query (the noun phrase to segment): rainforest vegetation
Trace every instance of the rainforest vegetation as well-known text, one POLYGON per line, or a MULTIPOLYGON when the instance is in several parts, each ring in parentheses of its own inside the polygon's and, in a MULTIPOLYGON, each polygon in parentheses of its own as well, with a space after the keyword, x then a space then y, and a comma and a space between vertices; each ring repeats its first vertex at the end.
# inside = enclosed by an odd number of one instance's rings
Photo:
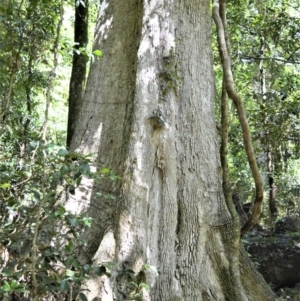
MULTIPOLYGON (((183 27, 177 6, 165 1, 166 7, 161 7, 158 1, 128 1, 121 12, 117 1, 69 0, 2 0, 0 6, 0 300, 164 300, 227 300, 231 293, 235 301, 260 300, 276 300, 270 289, 266 294, 269 299, 255 298, 249 290, 257 291, 257 296, 265 296, 253 283, 241 278, 235 260, 247 250, 248 238, 255 236, 255 231, 273 231, 279 222, 291 218, 296 225, 300 220, 300 12, 298 1, 253 0, 243 1, 201 1, 200 8, 191 1, 179 1, 187 9, 182 18, 195 17, 194 24, 198 24, 197 13, 204 18, 198 25, 183 27), (189 231, 195 233, 195 228, 189 228, 196 219, 185 206, 193 193, 194 177, 181 180, 188 174, 196 173, 195 178, 202 178, 201 168, 206 171, 205 163, 197 164, 198 153, 191 151, 190 167, 184 170, 184 154, 189 154, 188 143, 179 137, 190 139, 197 150, 197 118, 205 115, 205 99, 197 112, 192 100, 194 94, 212 101, 211 122, 199 121, 201 135, 218 142, 214 161, 221 166, 211 170, 222 181, 226 210, 220 204, 221 223, 215 221, 213 216, 198 229, 228 226, 230 239, 224 239, 224 252, 231 253, 227 268, 233 284, 229 284, 222 277, 223 270, 215 267, 217 276, 206 281, 201 275, 201 293, 188 284, 198 277, 184 270, 184 248, 189 231), (139 221, 154 219, 140 236, 148 236, 150 242, 136 243, 138 252, 123 259, 127 247, 120 233, 132 224, 133 232, 139 233, 139 221), (98 299, 93 299, 91 279, 101 279, 104 289, 109 281, 115 299, 104 299, 104 292, 97 291, 98 299), (170 213, 150 213, 164 209, 163 205, 132 204, 147 196, 169 202, 170 213), (88 209, 80 203, 85 198, 101 198, 101 204, 88 209), (186 54, 197 42, 208 57, 186 54), (161 240, 168 241, 169 234, 173 250, 160 247, 161 240), (105 239, 110 240, 111 234, 116 240, 116 245, 105 247, 105 239), (118 257, 102 255, 110 248, 115 248, 118 257), (164 219, 170 223, 171 235, 159 221, 164 219), (161 17, 160 30, 155 31, 156 14, 161 17), (168 44, 169 34, 178 31, 178 37, 168 44), (177 280, 181 289, 170 299, 177 280), (204 97, 193 85, 209 90, 204 97), (154 167, 141 163, 148 156, 154 167), (97 135, 109 137, 98 145, 97 135), (178 182, 176 193, 171 191, 173 180, 178 182), (137 147, 148 151, 144 154, 134 153, 137 147), (151 138, 135 142, 138 136, 151 138), (96 105, 98 94, 104 99, 96 105), (193 64, 201 71, 194 73, 193 64), (146 35, 152 39, 148 46, 146 35), (233 294, 231 285, 238 291, 233 294), (84 188, 91 192, 84 195, 84 188), (109 94, 114 101, 108 102, 109 94), (179 176, 180 167, 184 176, 179 176)), ((297 300, 296 292, 280 287, 277 300, 297 300)), ((208 230, 199 230, 203 236, 209 235, 218 242, 227 235, 208 230)), ((202 205, 203 215, 210 215, 210 210, 202 205)), ((209 254, 214 251, 208 246, 203 252, 209 254)), ((300 227, 296 227, 292 234, 297 237, 300 227)), ((211 179, 208 171, 204 177, 211 179)))

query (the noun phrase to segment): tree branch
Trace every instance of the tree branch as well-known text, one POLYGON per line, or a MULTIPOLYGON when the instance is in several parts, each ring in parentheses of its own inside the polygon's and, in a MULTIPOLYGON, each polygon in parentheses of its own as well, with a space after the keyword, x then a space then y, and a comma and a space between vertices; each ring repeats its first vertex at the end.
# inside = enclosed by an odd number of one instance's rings
POLYGON ((284 59, 273 57, 262 57, 258 56, 242 55, 235 53, 241 60, 245 59, 246 60, 259 60, 257 61, 264 60, 270 60, 282 62, 288 64, 286 63, 293 64, 300 64, 300 61, 295 60, 291 59, 284 59))

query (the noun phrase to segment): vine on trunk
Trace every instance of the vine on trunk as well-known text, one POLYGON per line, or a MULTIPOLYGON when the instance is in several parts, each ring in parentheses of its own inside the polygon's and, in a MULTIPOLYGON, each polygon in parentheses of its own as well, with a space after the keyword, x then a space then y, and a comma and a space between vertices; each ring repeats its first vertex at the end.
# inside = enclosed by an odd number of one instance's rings
POLYGON ((254 224, 256 224, 259 218, 261 210, 261 206, 263 199, 263 185, 252 145, 252 142, 250 130, 242 100, 241 98, 234 88, 234 81, 231 68, 231 64, 229 52, 229 43, 227 38, 226 40, 226 34, 225 30, 226 24, 224 24, 220 15, 222 12, 221 7, 225 7, 225 0, 217 1, 219 0, 214 0, 213 5, 213 18, 217 28, 217 37, 220 56, 223 70, 225 86, 228 96, 233 102, 237 110, 239 121, 240 122, 243 134, 243 140, 245 149, 254 180, 256 189, 256 194, 252 214, 241 230, 241 235, 243 235, 249 231, 254 224))

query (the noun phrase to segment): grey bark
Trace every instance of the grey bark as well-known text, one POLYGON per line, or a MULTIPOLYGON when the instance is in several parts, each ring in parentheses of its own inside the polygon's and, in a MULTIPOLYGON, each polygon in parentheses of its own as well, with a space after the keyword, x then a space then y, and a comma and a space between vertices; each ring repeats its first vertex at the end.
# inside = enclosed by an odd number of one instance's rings
MULTIPOLYGON (((88 280, 85 285, 89 289, 88 300, 134 300, 135 293, 141 293, 143 300, 170 300, 174 301, 205 300, 235 300, 234 285, 231 277, 241 277, 231 273, 231 244, 234 230, 231 216, 224 199, 221 180, 221 171, 213 108, 214 94, 214 80, 212 66, 211 35, 211 14, 208 1, 199 0, 171 1, 110 0, 102 2, 95 34, 95 47, 103 51, 103 58, 92 65, 87 84, 82 113, 78 121, 76 132, 71 144, 71 149, 93 154, 94 165, 111 168, 122 178, 119 182, 85 180, 74 196, 70 196, 67 206, 71 210, 84 212, 96 219, 91 230, 84 233, 89 245, 80 251, 79 257, 82 262, 93 261, 95 265, 108 261, 116 263, 110 279, 105 276, 88 280), (98 195, 99 192, 114 194, 117 199, 112 201, 98 195), (131 283, 147 282, 149 290, 138 288, 131 283), (144 269, 146 263, 157 268, 158 274, 144 269)), ((274 300, 274 296, 261 277, 252 267, 247 255, 241 252, 240 260, 242 291, 247 301, 274 300)))

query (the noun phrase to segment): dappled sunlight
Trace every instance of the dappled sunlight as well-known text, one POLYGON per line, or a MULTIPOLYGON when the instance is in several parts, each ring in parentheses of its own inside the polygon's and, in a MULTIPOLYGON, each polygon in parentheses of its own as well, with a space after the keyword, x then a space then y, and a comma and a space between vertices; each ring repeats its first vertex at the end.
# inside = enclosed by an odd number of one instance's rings
MULTIPOLYGON (((98 156, 98 151, 100 144, 101 136, 103 127, 103 123, 100 123, 98 128, 94 131, 94 135, 92 137, 92 144, 82 144, 79 148, 79 150, 83 152, 84 154, 89 155, 87 154, 92 154, 93 158, 92 160, 93 162, 97 162, 98 156)), ((88 129, 86 132, 86 133, 87 138, 90 134, 88 129)))
POLYGON ((107 39, 108 34, 107 30, 111 27, 113 18, 112 16, 110 19, 106 20, 104 24, 101 25, 99 29, 99 33, 97 34, 102 35, 104 40, 107 39))
POLYGON ((145 103, 149 104, 153 103, 153 95, 156 94, 158 99, 158 95, 159 89, 158 91, 157 74, 157 67, 155 66, 149 66, 146 68, 142 68, 144 69, 139 70, 138 76, 139 88, 142 89, 144 94, 143 103, 145 103))
MULTIPOLYGON (((91 198, 94 184, 94 180, 90 178, 83 176, 79 187, 76 189, 74 194, 68 194, 68 200, 65 206, 66 210, 74 214, 80 214, 86 211, 90 206, 91 198)), ((98 149, 100 145, 101 136, 103 124, 101 122, 99 126, 95 132, 92 139, 93 143, 91 144, 83 144, 79 147, 77 151, 82 153, 86 155, 92 154, 91 172, 97 172, 97 167, 93 164, 97 162, 98 156, 98 149)), ((89 135, 89 132, 87 130, 86 135, 89 135)))
POLYGON ((114 234, 112 230, 106 233, 103 238, 97 251, 92 259, 93 263, 94 266, 98 266, 104 263, 109 262, 113 262, 115 258, 115 250, 116 244, 114 234))
MULTIPOLYGON (((104 40, 107 38, 109 29, 111 28, 113 20, 113 16, 110 16, 112 17, 106 19, 104 23, 100 22, 98 23, 96 28, 95 31, 95 41, 97 41, 100 39, 104 40)), ((108 7, 109 6, 108 1, 102 1, 101 4, 99 14, 100 17, 106 14, 105 13, 105 12, 108 7)))
POLYGON ((148 26, 143 28, 142 37, 138 53, 139 58, 140 57, 144 56, 147 51, 151 51, 150 52, 152 56, 159 47, 163 52, 163 56, 168 56, 170 51, 172 47, 175 47, 175 38, 173 34, 173 28, 170 28, 170 23, 168 19, 171 13, 165 11, 163 3, 160 1, 152 1, 149 3, 145 3, 143 20, 148 26))
POLYGON ((135 235, 134 230, 132 227, 133 223, 132 222, 132 217, 131 215, 124 212, 123 212, 120 217, 119 225, 120 227, 119 233, 120 241, 120 249, 118 253, 118 261, 121 262, 126 261, 131 255, 134 249, 133 249, 135 245, 135 235))
POLYGON ((134 169, 134 176, 135 184, 143 189, 147 190, 146 191, 146 200, 148 203, 149 193, 149 186, 142 178, 143 168, 145 165, 143 161, 144 157, 143 149, 143 145, 142 142, 138 141, 137 141, 134 146, 134 152, 136 156, 137 164, 137 168, 134 169))

